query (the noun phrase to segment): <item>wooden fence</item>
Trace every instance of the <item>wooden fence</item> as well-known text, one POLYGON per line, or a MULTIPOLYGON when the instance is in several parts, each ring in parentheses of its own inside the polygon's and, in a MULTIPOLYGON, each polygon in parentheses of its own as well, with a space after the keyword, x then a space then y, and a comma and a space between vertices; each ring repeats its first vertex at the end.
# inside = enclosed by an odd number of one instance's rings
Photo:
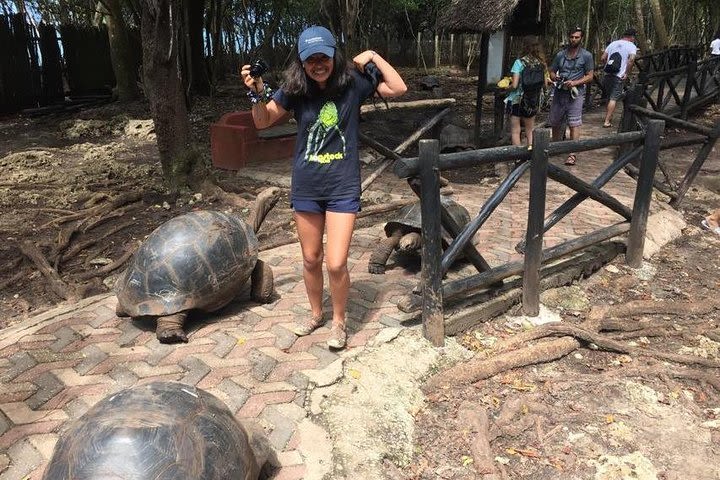
POLYGON ((639 267, 641 263, 654 176, 665 122, 652 118, 644 131, 628 132, 592 139, 550 143, 549 129, 535 129, 531 152, 522 146, 501 147, 440 155, 437 140, 421 140, 419 157, 397 160, 393 171, 401 178, 418 178, 420 186, 413 188, 421 198, 422 218, 422 270, 419 288, 401 299, 397 307, 406 312, 421 309, 425 334, 434 345, 442 345, 444 336, 443 300, 485 288, 497 286, 510 276, 522 274, 522 301, 524 313, 531 316, 539 314, 540 272, 542 265, 579 250, 628 232, 626 259, 630 266, 639 267), (524 260, 513 262, 490 268, 472 242, 474 236, 522 176, 530 171, 528 222, 524 245, 524 260), (442 171, 519 160, 520 162, 483 204, 477 216, 462 228, 455 224, 440 202, 439 175, 442 171), (624 217, 625 221, 564 242, 547 249, 542 248, 543 234, 588 197, 597 201, 624 217), (590 150, 631 143, 635 147, 617 159, 590 184, 561 167, 547 163, 550 156, 590 150), (634 204, 631 210, 600 188, 639 155, 641 159, 634 204), (545 218, 545 191, 548 177, 576 191, 574 195, 545 218), (479 273, 443 283, 442 278, 462 251, 468 256, 479 273), (441 246, 441 227, 454 238, 443 253, 441 246))

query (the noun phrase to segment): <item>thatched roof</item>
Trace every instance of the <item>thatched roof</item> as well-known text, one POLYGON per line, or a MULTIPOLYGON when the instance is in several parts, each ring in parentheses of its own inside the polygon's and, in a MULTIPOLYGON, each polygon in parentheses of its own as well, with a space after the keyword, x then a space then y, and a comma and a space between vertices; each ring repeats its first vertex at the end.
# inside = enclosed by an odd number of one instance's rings
POLYGON ((502 28, 509 19, 520 0, 452 0, 451 4, 439 22, 440 27, 448 30, 466 32, 474 32, 493 31, 502 28))

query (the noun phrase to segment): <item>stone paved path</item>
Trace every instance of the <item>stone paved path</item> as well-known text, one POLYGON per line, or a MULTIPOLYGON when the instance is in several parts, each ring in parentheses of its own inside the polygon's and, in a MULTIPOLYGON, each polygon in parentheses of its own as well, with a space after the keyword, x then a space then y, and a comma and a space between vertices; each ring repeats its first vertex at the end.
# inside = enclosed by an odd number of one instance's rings
MULTIPOLYGON (((278 299, 269 305, 239 303, 199 320, 191 326, 188 345, 159 345, 150 325, 137 324, 114 316, 115 297, 99 296, 34 317, 0 333, 0 480, 39 479, 56 441, 70 421, 78 417, 107 394, 132 385, 153 380, 174 380, 201 387, 223 400, 238 418, 259 423, 267 432, 277 453, 280 467, 275 480, 303 479, 304 465, 298 447, 297 423, 309 415, 305 410, 309 371, 321 369, 354 349, 363 348, 382 328, 399 325, 409 317, 396 309, 395 300, 416 284, 417 276, 391 264, 386 276, 372 276, 367 273, 367 262, 381 227, 359 230, 354 237, 349 260, 352 282, 349 304, 349 350, 339 353, 329 351, 324 344, 329 331, 325 327, 306 337, 298 338, 287 329, 292 321, 308 311, 302 279, 300 250, 296 243, 264 252, 261 256, 274 267, 278 299)), ((520 182, 474 240, 492 266, 519 257, 512 248, 522 237, 526 222, 528 178, 520 182)), ((587 201, 544 238, 549 245, 618 221, 620 217, 592 201, 587 201)), ((590 181, 611 161, 611 148, 582 154, 574 171, 590 181)), ((456 200, 468 207, 473 216, 492 190, 490 184, 476 185, 454 184, 456 200)), ((373 186, 374 195, 395 198, 413 195, 405 183, 387 172, 373 186)), ((288 163, 277 162, 262 170, 249 168, 239 174, 260 177, 277 184, 288 183, 288 163)), ((605 188, 631 207, 635 183, 622 174, 605 188)), ((564 201, 572 192, 554 182, 548 182, 548 210, 564 201)), ((589 127, 587 135, 600 135, 608 131, 589 127)), ((599 112, 587 120, 600 126, 599 112)), ((470 270, 466 267, 453 274, 460 275, 470 270)))

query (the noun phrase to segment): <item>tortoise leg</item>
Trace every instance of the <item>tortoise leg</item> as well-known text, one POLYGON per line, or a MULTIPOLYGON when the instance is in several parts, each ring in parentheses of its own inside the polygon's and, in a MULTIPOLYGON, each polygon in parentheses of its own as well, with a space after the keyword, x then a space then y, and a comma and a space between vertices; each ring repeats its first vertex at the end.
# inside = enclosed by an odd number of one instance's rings
POLYGON ((398 244, 398 250, 405 252, 415 251, 419 251, 422 242, 422 238, 420 232, 410 232, 401 238, 398 244))
POLYGON ((402 231, 395 231, 393 235, 382 240, 370 257, 368 265, 368 272, 372 274, 384 274, 386 269, 386 262, 397 245, 402 235, 402 231))
POLYGON ((268 264, 258 259, 251 276, 251 298, 260 303, 269 303, 273 297, 274 287, 274 279, 272 270, 268 264))
POLYGON ((121 317, 128 317, 131 315, 128 315, 126 311, 122 308, 119 301, 118 302, 116 305, 116 309, 115 310, 116 316, 121 317))
POLYGON ((157 319, 156 336, 161 343, 177 343, 182 342, 187 343, 188 339, 186 334, 183 329, 183 325, 187 316, 187 312, 181 312, 171 315, 159 317, 157 319))

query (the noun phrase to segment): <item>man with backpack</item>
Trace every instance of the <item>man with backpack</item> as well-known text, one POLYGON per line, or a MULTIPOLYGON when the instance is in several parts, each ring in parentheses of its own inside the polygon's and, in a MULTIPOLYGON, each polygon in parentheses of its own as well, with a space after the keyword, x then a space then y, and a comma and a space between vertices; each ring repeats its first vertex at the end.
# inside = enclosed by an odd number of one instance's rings
POLYGON ((616 103, 623 93, 623 86, 628 74, 632 69, 637 51, 635 43, 636 29, 630 28, 623 33, 622 39, 611 42, 605 50, 601 58, 601 63, 605 64, 604 68, 605 76, 603 82, 604 91, 608 100, 606 114, 603 127, 607 128, 612 127, 612 117, 616 107, 616 103))
POLYGON ((527 36, 523 41, 523 56, 515 60, 511 69, 512 79, 512 89, 505 100, 506 106, 506 111, 510 116, 512 145, 521 145, 521 120, 525 129, 528 147, 532 145, 532 133, 534 126, 534 120, 538 111, 543 88, 546 84, 546 68, 544 56, 539 39, 533 36, 527 36))
MULTIPOLYGON (((582 28, 576 27, 569 31, 569 44, 556 55, 550 67, 550 78, 554 83, 555 87, 548 120, 548 124, 552 127, 552 137, 555 142, 563 139, 565 125, 569 126, 571 140, 580 140, 580 128, 582 124, 582 110, 586 85, 592 81, 594 72, 594 62, 592 54, 580 46, 584 35, 582 28)), ((570 153, 565 161, 565 165, 575 165, 577 160, 576 153, 570 153)))

